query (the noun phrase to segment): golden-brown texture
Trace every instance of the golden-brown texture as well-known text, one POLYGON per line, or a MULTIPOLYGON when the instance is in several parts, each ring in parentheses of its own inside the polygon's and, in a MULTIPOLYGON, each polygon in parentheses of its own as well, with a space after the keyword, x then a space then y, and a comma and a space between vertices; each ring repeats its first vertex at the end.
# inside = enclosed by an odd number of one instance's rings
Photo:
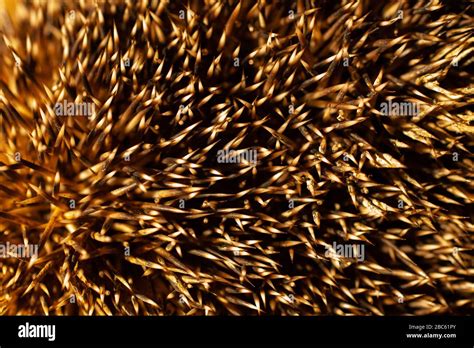
POLYGON ((323 315, 472 314, 474 293, 473 222, 473 82, 474 20, 470 1, 299 0, 295 1, 46 1, 9 1, 8 8, 13 18, 1 22, 0 57, 0 243, 38 244, 38 254, 30 258, 0 257, 0 314, 197 315, 232 314, 323 315), (362 259, 328 255, 331 245, 364 245, 362 259), (58 115, 57 103, 93 106, 91 117, 58 115), (220 150, 256 151, 258 162, 219 160, 220 150), (384 114, 384 103, 410 103, 418 108, 409 115, 384 114))

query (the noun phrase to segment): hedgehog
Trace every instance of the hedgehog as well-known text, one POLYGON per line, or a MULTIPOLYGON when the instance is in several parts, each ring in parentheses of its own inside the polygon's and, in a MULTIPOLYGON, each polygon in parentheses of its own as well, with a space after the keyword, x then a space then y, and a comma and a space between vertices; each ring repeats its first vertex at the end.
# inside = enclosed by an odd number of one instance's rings
POLYGON ((473 100, 473 5, 467 1, 417 0, 264 1, 236 0, 146 0, 8 1, 1 4, 0 80, 0 313, 4 315, 195 315, 362 316, 448 314, 461 316, 472 312, 474 295, 473 218, 473 100))

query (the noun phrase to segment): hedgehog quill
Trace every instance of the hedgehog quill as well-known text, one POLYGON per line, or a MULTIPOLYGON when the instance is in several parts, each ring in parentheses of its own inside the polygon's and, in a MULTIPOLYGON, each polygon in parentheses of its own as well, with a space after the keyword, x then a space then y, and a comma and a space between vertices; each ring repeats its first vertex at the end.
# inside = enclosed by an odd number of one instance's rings
POLYGON ((298 0, 294 2, 230 0, 148 1, 20 1, 3 4, 0 49, 0 243, 21 247, 36 246, 34 255, 7 253, 0 260, 0 314, 7 315, 383 315, 472 314, 474 289, 473 188, 474 78, 472 73, 474 33, 473 5, 466 1, 386 1, 352 0, 330 1, 298 0))

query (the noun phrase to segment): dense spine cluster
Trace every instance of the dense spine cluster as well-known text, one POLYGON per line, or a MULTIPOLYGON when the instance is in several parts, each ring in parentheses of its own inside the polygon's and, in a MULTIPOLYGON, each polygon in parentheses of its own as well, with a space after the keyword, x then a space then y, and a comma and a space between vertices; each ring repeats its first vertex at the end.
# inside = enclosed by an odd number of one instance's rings
POLYGON ((1 25, 0 53, 0 244, 38 245, 38 253, 30 257, 0 257, 0 314, 163 315, 326 315, 463 314, 472 311, 474 294, 473 219, 473 66, 474 36, 473 6, 467 1, 298 0, 294 1, 237 0, 23 1, 6 7, 12 18, 1 25))

